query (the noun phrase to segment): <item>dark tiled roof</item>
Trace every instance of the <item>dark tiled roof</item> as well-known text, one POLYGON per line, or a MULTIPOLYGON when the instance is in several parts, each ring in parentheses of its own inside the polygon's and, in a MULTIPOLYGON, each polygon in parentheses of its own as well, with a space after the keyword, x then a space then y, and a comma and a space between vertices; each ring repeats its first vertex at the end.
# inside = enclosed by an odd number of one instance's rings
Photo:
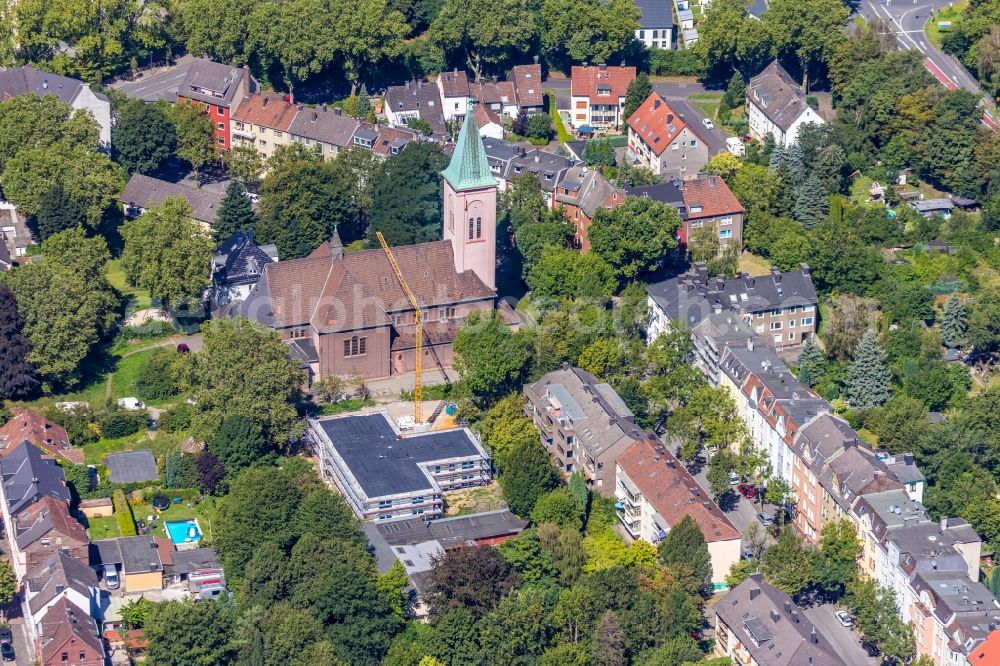
POLYGON ((186 575, 195 570, 202 569, 221 568, 221 563, 217 553, 213 548, 207 547, 183 551, 176 551, 171 554, 171 561, 168 566, 174 574, 186 575))
POLYGON ((42 458, 42 451, 33 445, 22 442, 0 460, 0 472, 3 478, 4 496, 7 500, 10 515, 15 516, 27 507, 43 497, 48 496, 64 502, 70 500, 70 494, 65 482, 65 476, 62 470, 53 460, 42 458))
POLYGON ((760 574, 755 574, 725 595, 714 607, 715 613, 734 633, 759 666, 845 666, 845 662, 837 655, 836 647, 807 619, 802 611, 787 594, 761 580, 760 574))
MULTIPOLYGON (((240 231, 221 243, 215 253, 213 261, 214 269, 213 279, 218 283, 224 285, 243 284, 251 284, 257 281, 265 266, 275 260, 265 249, 255 243, 251 234, 247 232, 240 231)), ((272 245, 266 247, 276 254, 276 250, 272 245)))
POLYGON ((582 166, 573 166, 568 169, 559 184, 559 188, 565 188, 576 192, 576 197, 565 194, 557 194, 556 199, 560 203, 578 206, 589 218, 593 218, 597 210, 605 205, 616 193, 618 202, 622 201, 625 196, 623 192, 607 181, 599 170, 582 166))
POLYGON ((42 664, 62 663, 61 654, 73 650, 74 664, 78 661, 76 657, 81 651, 78 642, 87 646, 93 655, 104 658, 104 649, 95 620, 86 612, 77 608, 66 599, 62 599, 51 607, 40 622, 41 634, 38 639, 41 645, 42 664), (67 649, 67 643, 73 647, 67 649))
POLYGON ((18 96, 23 94, 34 93, 40 96, 53 95, 70 105, 85 85, 79 80, 38 70, 28 66, 22 66, 17 68, 0 71, 0 100, 18 96))
POLYGON ((439 76, 440 87, 445 97, 457 97, 468 96, 470 93, 470 87, 466 71, 456 69, 450 72, 442 72, 439 76))
POLYGON ((640 27, 644 29, 672 28, 674 24, 671 3, 666 0, 636 0, 636 6, 639 8, 641 16, 640 21, 640 27))
POLYGON ((79 522, 70 516, 65 502, 45 495, 15 518, 15 539, 21 551, 43 537, 56 535, 62 539, 62 545, 67 548, 81 546, 88 543, 87 531, 79 522))
POLYGON ((350 116, 343 115, 340 109, 333 109, 322 107, 301 109, 290 124, 288 131, 294 135, 341 147, 351 146, 353 136, 359 125, 359 120, 350 116))
MULTIPOLYGON (((188 70, 184 80, 178 91, 179 96, 210 104, 225 106, 230 105, 243 82, 244 76, 249 76, 246 70, 201 58, 196 58, 188 70)), ((251 79, 250 83, 251 93, 257 87, 251 79)))
POLYGON ((104 458, 105 465, 109 471, 109 480, 113 483, 134 483, 157 480, 159 476, 156 463, 151 451, 147 449, 128 451, 110 454, 104 458))
POLYGON ((471 541, 487 539, 519 533, 527 527, 528 522, 519 518, 506 509, 433 520, 419 518, 376 524, 377 529, 389 545, 412 545, 428 541, 437 540, 446 548, 457 545, 464 545, 471 541))
POLYGON ((677 210, 682 220, 687 219, 687 211, 683 196, 682 184, 680 180, 644 186, 634 186, 626 187, 624 191, 627 196, 645 197, 671 206, 677 210))
POLYGON ((395 113, 416 111, 422 119, 429 123, 434 134, 444 134, 446 130, 439 91, 436 85, 422 81, 408 81, 405 85, 388 87, 385 96, 385 102, 388 109, 395 113))
POLYGON ((89 566, 62 552, 55 552, 27 573, 26 585, 30 591, 29 607, 32 613, 36 613, 65 589, 74 589, 86 598, 92 596, 91 589, 97 587, 98 583, 96 574, 89 566))
POLYGON ((808 108, 802 90, 778 62, 774 61, 759 74, 751 79, 748 88, 748 99, 763 112, 766 117, 786 132, 792 125, 808 108))
POLYGON ((161 204, 169 197, 183 197, 191 207, 193 219, 212 225, 216 217, 224 194, 167 181, 136 173, 130 179, 125 189, 119 197, 119 201, 125 204, 143 208, 161 204))

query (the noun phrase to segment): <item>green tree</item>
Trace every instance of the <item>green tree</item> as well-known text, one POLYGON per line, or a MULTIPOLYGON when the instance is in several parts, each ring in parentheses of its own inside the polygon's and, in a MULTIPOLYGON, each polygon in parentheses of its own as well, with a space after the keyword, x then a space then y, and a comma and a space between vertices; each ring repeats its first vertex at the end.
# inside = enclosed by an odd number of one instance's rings
POLYGON ((269 462, 270 447, 257 426, 244 416, 236 415, 224 418, 215 434, 208 443, 208 447, 226 469, 228 475, 235 478, 244 468, 269 462))
POLYGON ((374 240, 374 231, 381 231, 390 245, 405 245, 439 239, 442 216, 442 199, 439 173, 447 166, 447 158, 437 143, 410 142, 402 151, 386 160, 372 177, 373 203, 370 216, 369 237, 374 240), (398 187, 400 183, 408 183, 405 188, 398 187))
POLYGON ((717 500, 730 490, 729 476, 734 467, 733 457, 731 453, 728 449, 718 451, 708 459, 708 470, 706 476, 711 491, 717 500))
POLYGON ((797 189, 795 203, 793 207, 793 216, 807 229, 812 229, 826 218, 829 212, 829 201, 826 189, 817 177, 811 176, 804 181, 797 189))
POLYGON ((450 550, 437 560, 430 576, 427 598, 433 616, 442 616, 457 610, 466 610, 479 619, 495 608, 505 596, 520 585, 520 576, 495 548, 487 546, 469 546, 450 550))
POLYGON ((216 218, 212 226, 213 235, 216 241, 224 241, 237 232, 252 229, 256 218, 251 201, 243 185, 234 179, 228 186, 219 207, 216 218))
POLYGON ((608 610, 603 615, 595 633, 592 654, 592 663, 598 666, 624 666, 626 662, 624 637, 621 625, 612 610, 608 610))
POLYGON ((861 550, 861 545, 858 539, 856 526, 852 521, 847 519, 836 522, 829 522, 822 528, 817 550, 812 553, 811 571, 814 583, 829 593, 840 595, 857 576, 857 563, 861 550))
POLYGON ((525 583, 531 585, 549 585, 554 584, 558 573, 550 553, 543 549, 536 529, 527 529, 515 538, 506 540, 498 548, 503 557, 510 563, 521 576, 525 583))
POLYGON ((566 527, 581 529, 583 525, 583 508, 577 498, 566 487, 560 487, 545 494, 538 498, 531 512, 531 519, 534 524, 553 523, 561 528, 566 527))
POLYGON ((126 221, 121 230, 125 245, 122 257, 122 266, 129 284, 149 291, 152 296, 166 304, 173 306, 201 298, 209 283, 210 262, 213 250, 211 240, 201 232, 199 225, 192 217, 191 207, 183 197, 168 197, 162 204, 149 207, 138 218, 126 221))
POLYGON ((194 432, 199 438, 210 439, 225 416, 240 415, 245 417, 261 430, 269 441, 285 442, 296 434, 296 403, 299 398, 302 376, 297 364, 289 359, 287 348, 276 333, 256 323, 237 318, 208 321, 202 325, 204 347, 195 357, 194 389, 198 397, 195 407, 194 432))
POLYGON ((855 353, 854 360, 848 373, 847 382, 848 397, 853 407, 864 409, 879 406, 891 396, 891 376, 885 361, 885 352, 879 344, 874 330, 869 329, 862 337, 855 353))
POLYGON ((169 116, 169 108, 162 103, 149 104, 137 99, 130 99, 115 107, 115 121, 112 131, 113 158, 130 173, 139 173, 148 174, 156 171, 170 158, 177 144, 177 130, 169 116))
POLYGON ((829 61, 834 51, 845 39, 844 27, 849 11, 845 5, 837 0, 810 0, 804 3, 795 3, 788 0, 777 0, 769 6, 763 22, 770 31, 780 53, 797 58, 802 77, 802 88, 808 92, 811 79, 822 74, 822 66, 829 61))
POLYGON ((234 182, 238 182, 244 185, 258 182, 265 167, 264 159, 254 146, 240 143, 232 147, 227 153, 226 158, 228 172, 232 177, 234 182))
POLYGON ((149 663, 159 666, 216 666, 235 663, 240 637, 237 631, 237 617, 235 609, 224 601, 205 601, 200 603, 170 601, 152 605, 144 627, 144 637, 148 642, 146 658, 149 663))
POLYGON ((448 62, 464 61, 474 73, 475 79, 479 80, 486 68, 494 68, 521 53, 528 52, 531 44, 536 35, 536 27, 534 17, 525 0, 502 0, 494 4, 488 14, 484 15, 477 4, 471 0, 446 0, 427 32, 431 42, 443 52, 448 62))
POLYGON ((524 408, 525 401, 520 393, 512 392, 495 403, 483 416, 477 425, 480 438, 491 453, 495 469, 501 474, 506 468, 506 463, 512 451, 520 445, 535 443, 538 438, 538 432, 531 420, 525 415, 524 408))
POLYGON ((546 592, 542 589, 527 587, 513 592, 502 599, 495 610, 484 617, 480 622, 480 632, 482 663, 488 666, 499 666, 516 662, 520 658, 532 658, 540 654, 548 642, 553 629, 549 615, 545 612, 547 605, 546 592))
POLYGON ((120 610, 122 628, 128 631, 136 629, 142 629, 146 623, 152 609, 153 603, 144 598, 140 597, 139 599, 133 599, 125 603, 120 610))
MULTIPOLYGON (((616 162, 616 158, 615 149, 610 139, 597 138, 589 141, 586 143, 582 157, 583 161, 590 166, 601 166, 606 167, 615 166, 616 162)), ((533 179, 537 182, 537 178, 533 179)))
POLYGON ((728 108, 733 109, 743 105, 746 95, 746 84, 740 71, 735 71, 730 78, 723 96, 723 104, 728 108))
POLYGON ((530 115, 528 119, 527 130, 527 135, 529 138, 541 141, 550 141, 554 135, 554 131, 551 114, 545 113, 536 113, 530 115))
POLYGON ((520 387, 529 359, 528 339, 525 333, 513 333, 496 312, 483 313, 471 312, 454 340, 455 364, 461 375, 463 381, 475 397, 487 403, 520 387))
POLYGON ((712 573, 708 547, 701 530, 697 523, 689 516, 685 515, 681 520, 668 531, 666 536, 658 546, 659 560, 668 567, 673 568, 680 566, 685 567, 691 572, 692 580, 700 587, 708 584, 712 573))
POLYGON ((190 104, 176 104, 170 108, 170 118, 174 125, 176 133, 176 155, 191 165, 196 174, 215 157, 215 147, 213 141, 213 124, 211 119, 201 106, 190 104))
POLYGON ((466 608, 458 608, 442 615, 436 619, 434 625, 435 631, 429 640, 432 654, 451 666, 457 666, 464 664, 477 663, 479 656, 479 632, 476 621, 476 617, 466 608))
POLYGON ((813 336, 809 336, 803 346, 798 359, 798 378, 801 383, 807 386, 812 387, 816 385, 824 376, 826 360, 825 356, 816 343, 813 336))
POLYGON ((521 516, 530 516, 540 497, 557 486, 559 482, 558 473, 537 438, 533 442, 521 444, 511 451, 504 473, 500 477, 500 483, 505 499, 514 513, 521 516))
POLYGON ((69 196, 61 181, 57 181, 54 186, 45 193, 40 200, 38 210, 35 215, 35 219, 41 240, 45 240, 52 235, 87 223, 87 211, 85 205, 80 201, 69 196))
MULTIPOLYGON (((593 253, 582 254, 577 250, 551 245, 542 249, 540 257, 531 267, 526 277, 526 282, 531 289, 534 296, 556 299, 594 296, 608 299, 617 286, 617 279, 613 268, 601 257, 593 253)), ((544 225, 532 225, 528 228, 539 227, 544 225)))
POLYGON ((912 625, 903 621, 899 614, 897 602, 893 589, 881 587, 871 580, 857 579, 849 587, 845 602, 854 616, 857 629, 882 652, 885 659, 890 659, 897 663, 904 663, 915 653, 915 641, 912 625))
POLYGON ((626 0, 615 0, 604 3, 593 0, 578 3, 571 0, 545 0, 541 4, 541 44, 548 56, 567 70, 570 63, 588 62, 598 64, 611 62, 625 52, 634 41, 634 35, 639 26, 640 13, 633 3, 626 0))
POLYGON ((951 294, 945 305, 941 325, 942 342, 949 347, 961 347, 965 345, 968 326, 968 317, 964 304, 957 294, 951 294))
POLYGON ((55 95, 38 96, 33 94, 15 96, 0 103, 0 172, 5 170, 10 160, 23 150, 48 147, 57 144, 75 147, 79 146, 92 149, 98 144, 99 130, 93 117, 84 110, 74 110, 55 95))
POLYGON ((6 284, 0 282, 0 406, 3 400, 23 399, 33 396, 40 387, 33 365, 27 360, 32 348, 23 333, 24 322, 19 313, 15 297, 6 284))
POLYGON ((642 197, 630 197, 622 204, 612 209, 599 208, 587 230, 593 252, 605 260, 614 270, 621 281, 630 280, 657 268, 671 251, 677 248, 676 232, 680 226, 680 219, 675 209, 667 205, 642 197))
POLYGON ((642 104, 653 92, 648 76, 645 72, 641 72, 636 77, 628 86, 626 95, 625 104, 622 115, 625 120, 629 119, 642 104))
POLYGON ((812 579, 811 561, 810 553, 801 540, 790 527, 785 527, 774 544, 765 551, 761 563, 761 570, 767 582, 790 595, 795 596, 805 589, 812 579))

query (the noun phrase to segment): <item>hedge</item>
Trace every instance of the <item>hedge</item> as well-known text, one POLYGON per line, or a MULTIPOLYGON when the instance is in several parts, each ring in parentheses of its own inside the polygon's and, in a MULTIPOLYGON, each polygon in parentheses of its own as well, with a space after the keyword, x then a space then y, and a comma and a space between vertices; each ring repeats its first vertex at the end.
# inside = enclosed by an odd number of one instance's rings
POLYGON ((136 527, 133 515, 131 509, 123 491, 119 489, 113 493, 112 499, 114 510, 119 529, 121 536, 133 536, 137 535, 136 527))

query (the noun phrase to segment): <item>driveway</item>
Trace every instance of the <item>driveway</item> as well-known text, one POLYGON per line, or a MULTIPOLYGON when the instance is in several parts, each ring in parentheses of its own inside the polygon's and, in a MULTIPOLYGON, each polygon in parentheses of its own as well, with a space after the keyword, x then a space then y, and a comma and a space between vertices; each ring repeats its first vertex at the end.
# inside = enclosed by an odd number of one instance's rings
MULTIPOLYGON (((652 89, 667 101, 684 100, 692 94, 710 92, 707 88, 697 81, 668 82, 652 83, 652 89)), ((552 79, 545 82, 545 88, 551 90, 555 93, 557 109, 569 109, 571 105, 571 97, 570 92, 571 80, 566 78, 552 79)))
POLYGON ((702 123, 703 119, 707 118, 707 114, 699 107, 683 99, 670 99, 667 103, 693 130, 709 148, 709 157, 726 150, 726 140, 727 136, 716 124, 714 129, 708 130, 702 123))
POLYGON ((804 614, 817 628, 820 634, 826 637, 831 644, 831 651, 842 659, 849 666, 876 666, 879 662, 878 658, 869 657, 860 644, 860 639, 854 630, 845 627, 836 619, 835 615, 837 608, 830 604, 826 604, 804 609, 804 614))

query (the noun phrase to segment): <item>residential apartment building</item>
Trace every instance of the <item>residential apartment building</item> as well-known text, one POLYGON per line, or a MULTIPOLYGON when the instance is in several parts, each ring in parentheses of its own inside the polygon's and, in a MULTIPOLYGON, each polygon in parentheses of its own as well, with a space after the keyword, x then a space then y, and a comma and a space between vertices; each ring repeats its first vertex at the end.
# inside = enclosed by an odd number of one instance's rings
POLYGON ((442 494, 447 491, 486 485, 492 478, 490 457, 470 430, 462 428, 403 434, 394 425, 385 411, 373 414, 344 416, 309 420, 309 434, 317 452, 322 477, 336 486, 360 519, 371 521, 400 520, 417 516, 432 518, 443 515, 442 494))
POLYGON ((536 63, 527 65, 518 65, 513 67, 508 79, 513 85, 515 96, 515 107, 512 114, 512 110, 505 102, 504 109, 504 114, 512 117, 523 111, 528 115, 545 112, 545 99, 543 86, 541 65, 536 63))
POLYGON ((601 381, 586 371, 564 364, 562 368, 546 374, 538 381, 523 388, 528 411, 540 433, 543 444, 562 473, 567 476, 577 472, 582 473, 595 490, 609 497, 615 493, 615 460, 634 443, 646 435, 635 422, 633 414, 610 385, 601 381))
POLYGON ((636 5, 640 12, 640 22, 639 27, 635 32, 635 38, 647 48, 657 48, 665 50, 673 49, 674 35, 674 24, 672 6, 667 0, 637 0, 636 5))
POLYGON ((93 618, 64 599, 53 606, 38 624, 37 650, 41 666, 102 666, 106 663, 104 645, 97 624, 93 618))
POLYGON ((490 171, 496 179, 500 193, 508 191, 514 178, 525 173, 536 175, 548 208, 557 208, 555 193, 558 185, 562 181, 570 167, 581 165, 581 161, 537 149, 529 149, 522 145, 492 138, 483 138, 482 141, 490 171))
POLYGON ((655 544, 664 539, 672 527, 686 517, 690 517, 699 527, 707 543, 711 566, 710 582, 719 587, 724 587, 724 582, 732 567, 740 560, 741 534, 717 505, 701 488, 685 467, 653 433, 644 432, 641 437, 617 458, 615 491, 616 507, 620 522, 631 537, 655 544))
POLYGON ((295 104, 279 99, 259 94, 251 94, 242 101, 232 114, 231 146, 252 146, 265 161, 272 156, 277 147, 291 144, 290 127, 299 110, 295 104))
POLYGON ((89 539, 85 528, 76 520, 70 516, 68 507, 65 502, 45 495, 14 518, 14 523, 10 527, 13 534, 12 545, 15 547, 11 555, 16 571, 23 573, 32 569, 55 552, 65 553, 79 561, 85 565, 89 563, 89 539))
POLYGON ((807 104, 805 95, 801 88, 778 62, 774 61, 759 74, 751 79, 747 89, 746 103, 750 132, 753 137, 762 141, 769 135, 780 145, 789 146, 797 141, 799 129, 802 125, 809 123, 823 124, 823 119, 807 104))
POLYGON ((465 117, 471 95, 470 86, 466 72, 457 68, 450 72, 443 72, 439 75, 436 83, 442 103, 442 108, 445 121, 451 121, 457 119, 461 119, 465 117))
POLYGON ((289 127, 288 131, 292 140, 312 148, 325 160, 333 159, 342 150, 354 145, 354 136, 360 125, 360 120, 344 115, 340 108, 330 108, 323 105, 315 108, 303 108, 296 114, 289 127))
POLYGON ((246 67, 238 68, 197 57, 187 70, 185 77, 176 94, 178 104, 193 104, 201 107, 207 112, 213 123, 213 136, 217 149, 228 150, 231 145, 231 131, 232 113, 244 98, 259 90, 259 86, 246 67))
POLYGON ((695 178, 681 182, 682 195, 687 215, 679 234, 681 243, 688 247, 697 241, 698 229, 709 228, 718 240, 721 250, 732 244, 742 249, 743 226, 746 210, 732 193, 723 179, 714 175, 699 174, 695 178))
POLYGON ((89 85, 79 80, 35 69, 29 65, 0 71, 0 100, 27 94, 35 94, 41 97, 52 95, 76 110, 87 111, 98 124, 100 144, 105 147, 111 147, 112 116, 110 100, 104 94, 93 91, 89 85))
POLYGON ((636 77, 636 67, 618 67, 602 64, 594 66, 573 66, 571 72, 571 108, 570 121, 573 128, 579 131, 616 129, 625 123, 623 116, 624 104, 628 86, 636 77))
POLYGON ((705 266, 699 263, 680 276, 647 287, 649 311, 649 341, 653 340, 668 327, 670 321, 682 317, 688 327, 693 328, 711 313, 732 313, 753 329, 757 335, 768 337, 768 345, 779 349, 798 346, 808 337, 815 334, 817 301, 808 266, 803 264, 798 271, 781 272, 774 268, 768 276, 754 277, 744 274, 735 279, 709 278, 705 266))
POLYGON ((717 654, 729 657, 742 666, 847 666, 838 653, 838 649, 821 630, 812 623, 786 593, 763 581, 760 574, 756 573, 726 594, 713 608, 714 614, 712 621, 716 634, 715 649, 717 654))
POLYGON ((648 169, 654 173, 669 178, 695 178, 702 171, 710 156, 708 146, 682 117, 674 112, 658 93, 653 92, 627 120, 628 128, 628 157, 638 165, 648 169))
POLYGON ((574 242, 585 253, 590 250, 588 231, 590 223, 598 210, 602 208, 611 210, 625 201, 625 193, 607 181, 599 168, 578 165, 570 167, 556 186, 555 191, 555 205, 563 209, 565 217, 574 227, 574 242))
POLYGON ((101 598, 97 576, 92 568, 65 553, 56 551, 35 566, 22 578, 23 594, 27 610, 25 626, 33 636, 38 636, 39 624, 52 607, 64 600, 88 614, 98 614, 101 609, 101 598))

